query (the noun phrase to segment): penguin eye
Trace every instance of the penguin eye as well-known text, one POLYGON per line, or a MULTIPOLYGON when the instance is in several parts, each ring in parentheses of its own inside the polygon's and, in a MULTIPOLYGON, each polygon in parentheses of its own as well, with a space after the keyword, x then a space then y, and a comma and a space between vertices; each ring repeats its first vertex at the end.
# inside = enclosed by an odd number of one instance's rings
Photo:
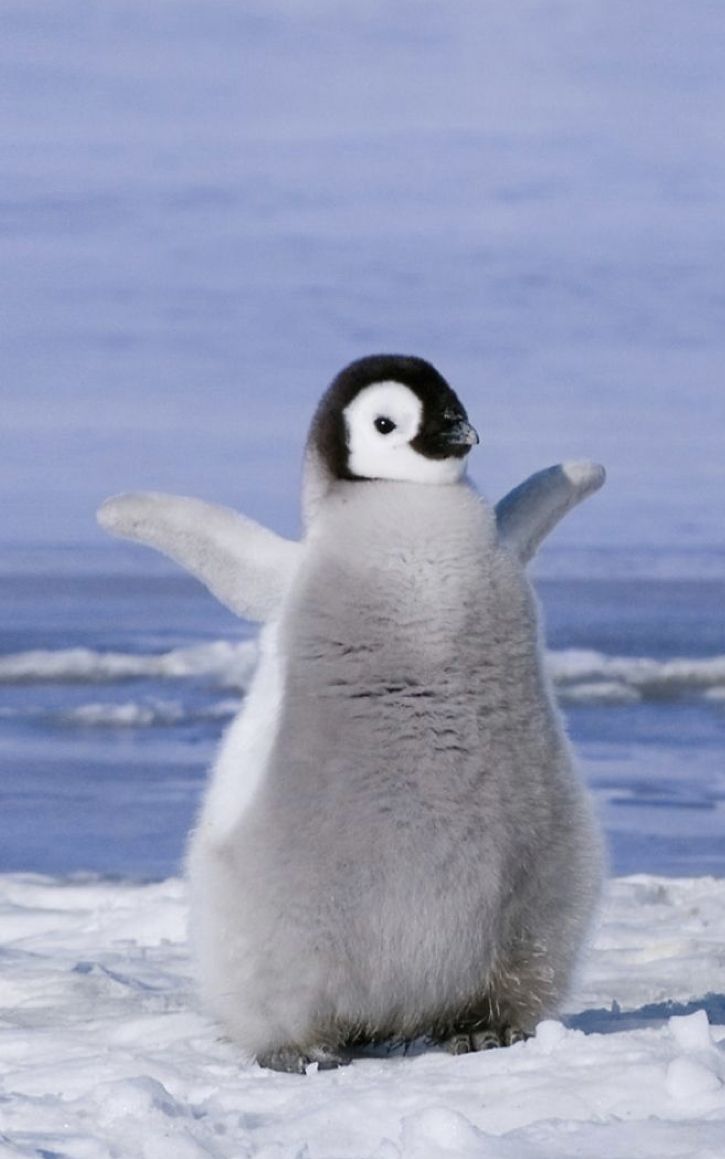
POLYGON ((396 428, 396 424, 390 419, 381 415, 374 420, 374 425, 378 432, 384 435, 391 433, 396 428))

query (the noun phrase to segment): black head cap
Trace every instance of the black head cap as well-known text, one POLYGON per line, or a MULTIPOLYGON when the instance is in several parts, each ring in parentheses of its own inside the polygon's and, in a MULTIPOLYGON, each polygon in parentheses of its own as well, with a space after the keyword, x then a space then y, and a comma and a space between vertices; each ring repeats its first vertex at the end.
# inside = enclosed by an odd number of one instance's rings
POLYGON ((455 393, 439 372, 426 360, 412 356, 380 354, 365 357, 352 362, 337 375, 322 398, 314 415, 307 444, 316 451, 334 478, 357 479, 348 469, 348 453, 344 411, 361 390, 375 383, 393 381, 406 386, 417 395, 422 405, 422 426, 410 444, 419 454, 431 459, 462 458, 479 438, 469 425, 466 411, 455 393))

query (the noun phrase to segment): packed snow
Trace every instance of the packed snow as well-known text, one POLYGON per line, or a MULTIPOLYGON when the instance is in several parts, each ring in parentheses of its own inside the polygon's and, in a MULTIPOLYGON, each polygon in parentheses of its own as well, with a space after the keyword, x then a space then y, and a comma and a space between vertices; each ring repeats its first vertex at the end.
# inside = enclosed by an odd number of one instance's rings
POLYGON ((569 1155, 620 1159, 722 1159, 725 1142, 725 942, 725 881, 710 878, 672 879, 638 876, 611 881, 598 930, 565 1019, 541 1023, 533 1039, 504 1050, 454 1057, 420 1043, 406 1053, 368 1052, 337 1072, 310 1071, 305 1078, 265 1071, 248 1062, 197 1007, 186 937, 186 890, 179 878, 146 885, 91 878, 53 879, 29 874, 0 877, 0 917, 4 934, 0 980, 2 1019, 0 1034, 0 1154, 66 1159, 344 1159, 434 1159, 466 1155, 500 1159, 566 1159, 569 1155))

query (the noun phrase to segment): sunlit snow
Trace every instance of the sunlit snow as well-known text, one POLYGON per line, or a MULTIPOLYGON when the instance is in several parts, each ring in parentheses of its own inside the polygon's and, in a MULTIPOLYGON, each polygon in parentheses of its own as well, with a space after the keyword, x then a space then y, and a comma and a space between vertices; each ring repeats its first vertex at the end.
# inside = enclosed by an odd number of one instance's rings
POLYGON ((341 1071, 292 1076, 263 1071, 246 1060, 196 1008, 185 933, 186 897, 181 881, 134 885, 93 879, 55 880, 29 875, 0 877, 0 915, 5 943, 0 960, 0 1111, 2 1154, 80 1159, 242 1159, 249 1156, 280 1159, 437 1159, 466 1155, 500 1159, 563 1159, 589 1155, 610 1159, 717 1159, 725 1136, 725 1008, 722 931, 725 925, 725 881, 705 878, 673 880, 643 876, 612 881, 598 932, 564 1022, 542 1022, 534 1039, 507 1049, 457 1057, 418 1045, 407 1055, 363 1055, 341 1071))

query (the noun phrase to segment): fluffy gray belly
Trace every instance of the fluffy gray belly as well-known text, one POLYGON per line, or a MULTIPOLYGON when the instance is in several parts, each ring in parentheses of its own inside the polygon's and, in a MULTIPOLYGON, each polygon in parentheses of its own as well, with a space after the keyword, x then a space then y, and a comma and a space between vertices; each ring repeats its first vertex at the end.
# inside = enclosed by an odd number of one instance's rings
POLYGON ((269 931, 270 942, 282 939, 287 956, 316 956, 337 1000, 351 1007, 336 1014, 399 1022, 408 995, 413 994, 416 1016, 481 989, 512 912, 507 900, 521 895, 522 882, 546 849, 554 812, 565 796, 566 749, 552 713, 539 666, 531 606, 525 591, 507 586, 501 592, 508 604, 499 609, 490 597, 451 612, 443 607, 438 625, 425 606, 420 612, 422 623, 401 622, 401 616, 340 587, 324 607, 309 603, 287 628, 287 663, 283 709, 274 751, 255 807, 248 816, 244 841, 267 891, 274 893, 275 928, 269 931))

